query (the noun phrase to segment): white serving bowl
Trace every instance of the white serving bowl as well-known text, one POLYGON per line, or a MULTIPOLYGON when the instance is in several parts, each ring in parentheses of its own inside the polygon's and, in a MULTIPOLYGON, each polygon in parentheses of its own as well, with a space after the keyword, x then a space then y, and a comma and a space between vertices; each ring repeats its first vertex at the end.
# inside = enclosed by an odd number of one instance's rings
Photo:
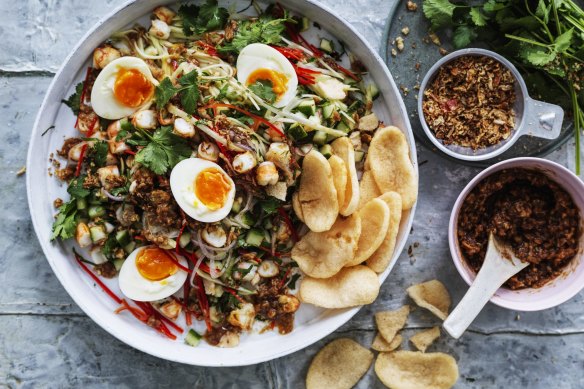
POLYGON ((524 157, 507 160, 496 164, 484 170, 471 180, 461 193, 455 203, 451 214, 448 233, 451 256, 458 271, 467 284, 471 285, 476 275, 464 259, 458 243, 457 233, 457 226, 460 209, 466 197, 475 186, 485 178, 496 172, 506 169, 517 168, 533 169, 545 174, 570 194, 580 213, 580 231, 579 250, 577 255, 564 270, 561 275, 540 288, 530 288, 518 290, 511 290, 503 287, 499 288, 490 301, 499 306, 509 309, 520 311, 536 311, 554 307, 568 300, 580 292, 584 287, 584 238, 582 234, 584 230, 584 183, 568 169, 556 163, 545 159, 524 157))
MULTIPOLYGON (((35 231, 49 264, 65 289, 82 310, 106 331, 130 346, 163 359, 201 366, 234 366, 255 364, 283 356, 306 347, 330 334, 354 316, 361 308, 327 310, 303 303, 297 313, 293 332, 283 337, 275 331, 258 334, 243 335, 239 346, 234 348, 216 348, 202 342, 196 349, 179 340, 173 342, 126 314, 113 314, 118 305, 109 299, 79 267, 73 259, 70 242, 63 244, 50 242, 51 230, 55 212, 52 204, 55 197, 68 198, 65 188, 56 178, 47 176, 49 154, 61 147, 64 138, 79 135, 74 129, 75 119, 68 108, 60 102, 72 93, 77 82, 81 81, 95 48, 113 33, 138 20, 144 23, 149 20, 149 13, 159 5, 178 4, 171 0, 138 1, 132 0, 113 11, 96 24, 74 48, 51 83, 36 119, 28 152, 27 167, 27 187, 29 207, 35 231), (51 124, 57 127, 45 135, 40 136, 51 124)), ((407 113, 398 89, 382 59, 355 28, 339 17, 330 9, 313 0, 290 0, 285 2, 286 7, 319 23, 324 29, 305 34, 310 40, 331 35, 342 41, 368 68, 370 77, 380 89, 382 95, 375 102, 374 108, 381 120, 399 127, 408 139, 410 156, 417 174, 417 164, 415 144, 407 113)), ((403 214, 393 260, 388 268, 379 277, 381 283, 386 279, 406 243, 413 220, 415 207, 403 214)), ((248 0, 220 1, 221 5, 236 4, 237 10, 249 6, 248 0)), ((119 292, 117 280, 103 280, 115 292, 119 292)), ((264 8, 266 3, 259 1, 264 8)))

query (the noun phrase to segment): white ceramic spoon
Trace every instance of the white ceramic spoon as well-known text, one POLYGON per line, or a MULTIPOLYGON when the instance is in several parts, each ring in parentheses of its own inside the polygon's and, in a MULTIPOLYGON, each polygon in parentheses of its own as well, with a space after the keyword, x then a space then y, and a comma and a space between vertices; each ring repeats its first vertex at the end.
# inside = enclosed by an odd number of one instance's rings
POLYGON ((458 339, 464 332, 499 288, 511 277, 529 265, 529 262, 523 262, 516 258, 510 249, 505 246, 490 233, 488 246, 484 262, 479 272, 464 297, 443 323, 443 328, 454 338, 458 339))

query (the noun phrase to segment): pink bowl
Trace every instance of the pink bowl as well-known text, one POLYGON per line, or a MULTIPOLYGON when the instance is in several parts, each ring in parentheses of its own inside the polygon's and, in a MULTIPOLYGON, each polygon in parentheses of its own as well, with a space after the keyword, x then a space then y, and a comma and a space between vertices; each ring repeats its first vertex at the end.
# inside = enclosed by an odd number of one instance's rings
POLYGON ((468 266, 461 253, 456 233, 459 213, 462 203, 472 189, 486 177, 500 170, 514 168, 523 168, 537 170, 545 174, 559 184, 570 194, 580 213, 580 236, 578 253, 560 276, 540 288, 535 289, 531 288, 514 291, 506 288, 499 288, 490 301, 498 306, 519 311, 538 311, 556 306, 570 299, 584 288, 584 268, 582 264, 584 256, 584 238, 582 234, 584 227, 582 215, 584 215, 584 184, 579 178, 566 168, 554 162, 538 158, 530 158, 525 157, 507 160, 496 164, 479 173, 462 191, 454 205, 449 224, 449 245, 452 258, 458 271, 467 284, 471 285, 476 275, 472 269, 468 266))

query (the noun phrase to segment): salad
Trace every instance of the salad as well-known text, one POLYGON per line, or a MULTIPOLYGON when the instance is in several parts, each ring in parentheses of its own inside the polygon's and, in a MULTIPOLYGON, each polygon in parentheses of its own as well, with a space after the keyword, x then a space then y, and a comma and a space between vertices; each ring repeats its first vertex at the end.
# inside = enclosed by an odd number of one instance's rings
POLYGON ((352 142, 356 163, 362 165, 369 141, 379 122, 372 109, 378 88, 362 80, 364 70, 359 61, 346 53, 341 43, 322 38, 316 47, 301 35, 313 24, 306 18, 293 16, 279 4, 261 10, 253 1, 245 14, 220 7, 215 0, 207 0, 203 5, 185 4, 175 10, 165 7, 154 8, 149 26, 138 25, 114 34, 94 51, 93 63, 71 97, 63 101, 77 117, 75 126, 80 135, 65 140, 54 161, 56 177, 67 184, 68 199, 55 199, 58 210, 53 226, 52 240, 75 240, 74 257, 80 266, 119 306, 117 313, 127 312, 172 340, 184 333, 186 342, 195 347, 203 337, 211 346, 236 347, 241 333, 259 328, 260 332, 277 328, 282 335, 293 330, 294 314, 301 304, 294 291, 301 272, 290 254, 295 243, 309 230, 294 212, 292 195, 298 187, 303 157, 314 149, 327 158, 333 153, 330 143, 343 136, 352 142), (117 278, 121 295, 110 290, 102 278, 117 278), (205 324, 204 334, 193 329, 196 320, 205 324))

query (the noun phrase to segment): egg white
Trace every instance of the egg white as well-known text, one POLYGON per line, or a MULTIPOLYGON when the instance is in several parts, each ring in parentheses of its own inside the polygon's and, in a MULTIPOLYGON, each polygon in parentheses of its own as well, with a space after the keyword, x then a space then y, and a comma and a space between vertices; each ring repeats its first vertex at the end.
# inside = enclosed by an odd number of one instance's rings
MULTIPOLYGON (((162 280, 156 281, 149 280, 143 277, 139 272, 136 266, 136 259, 139 252, 147 248, 156 246, 146 246, 135 249, 125 260, 120 270, 118 277, 120 289, 125 296, 136 301, 156 301, 170 296, 177 292, 185 283, 188 274, 185 270, 180 269, 174 274, 162 280)), ((175 256, 179 263, 185 267, 188 267, 187 261, 181 256, 175 256)))
MULTIPOLYGON (((111 62, 101 70, 96 79, 92 89, 91 98, 91 104, 93 109, 97 115, 103 118, 113 120, 119 119, 131 115, 142 107, 128 107, 118 102, 114 95, 114 85, 118 74, 121 69, 136 69, 141 73, 156 86, 158 82, 153 76, 148 66, 143 60, 136 57, 125 56, 117 59, 111 62)), ((147 101, 144 105, 149 103, 147 101)))
POLYGON ((170 178, 170 185, 173 196, 183 211, 191 217, 199 221, 209 223, 221 220, 227 216, 231 210, 235 196, 235 185, 233 181, 221 167, 213 162, 199 158, 188 158, 180 162, 173 168, 170 178), (195 179, 201 171, 209 168, 214 168, 220 171, 227 179, 231 183, 231 188, 228 194, 224 206, 217 210, 211 210, 205 206, 203 202, 198 199, 195 194, 195 179))
POLYGON ((295 96, 297 91, 298 79, 295 71, 289 60, 282 54, 272 47, 265 44, 255 43, 247 46, 242 49, 238 57, 236 65, 238 81, 244 85, 247 85, 247 80, 254 71, 260 69, 269 69, 277 71, 285 75, 288 79, 286 86, 286 91, 274 104, 275 107, 285 107, 295 96))

